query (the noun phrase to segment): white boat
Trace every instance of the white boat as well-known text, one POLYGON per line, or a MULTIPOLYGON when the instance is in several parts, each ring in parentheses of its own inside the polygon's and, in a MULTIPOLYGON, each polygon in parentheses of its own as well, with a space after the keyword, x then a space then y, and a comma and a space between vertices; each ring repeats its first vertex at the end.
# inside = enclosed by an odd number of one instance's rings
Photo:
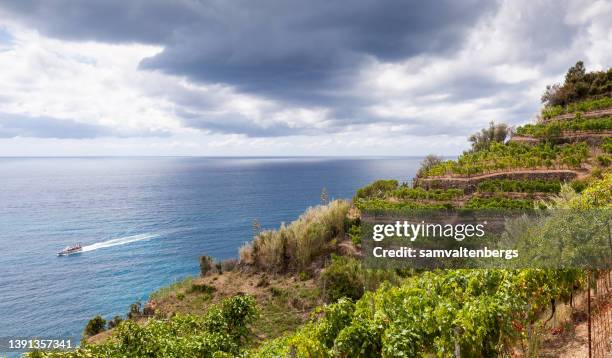
POLYGON ((76 243, 78 244, 72 246, 68 246, 61 251, 56 254, 59 256, 67 256, 73 254, 78 253, 82 251, 82 246, 80 243, 76 243))

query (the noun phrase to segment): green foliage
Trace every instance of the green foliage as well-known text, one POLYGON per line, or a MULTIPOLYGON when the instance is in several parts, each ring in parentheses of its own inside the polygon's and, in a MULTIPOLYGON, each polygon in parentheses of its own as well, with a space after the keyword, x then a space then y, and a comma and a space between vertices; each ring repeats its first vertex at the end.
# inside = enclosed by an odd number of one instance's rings
POLYGON ((416 177, 420 177, 432 167, 437 165, 441 163, 443 160, 443 158, 439 156, 432 154, 428 154, 425 158, 420 164, 420 168, 418 170, 416 174, 416 177))
POLYGON ((507 171, 513 169, 556 168, 578 168, 588 158, 589 150, 587 143, 580 143, 558 146, 547 144, 531 145, 511 142, 506 144, 498 143, 493 143, 487 149, 476 152, 465 153, 459 157, 457 161, 446 161, 432 168, 424 174, 428 176, 460 175, 461 176, 482 174, 492 172, 507 171))
POLYGON ((567 297, 578 280, 582 279, 582 272, 574 270, 524 270, 516 271, 494 270, 451 270, 436 272, 427 272, 406 280, 399 288, 384 285, 376 291, 367 293, 353 305, 343 300, 320 311, 313 321, 296 332, 289 335, 266 343, 250 353, 253 357, 288 356, 292 351, 297 356, 340 357, 355 356, 375 357, 384 356, 425 356, 430 355, 451 356, 457 343, 465 356, 494 356, 520 338, 521 333, 515 327, 529 324, 550 302, 552 298, 567 297))
POLYGON ((85 337, 89 337, 95 335, 104 331, 106 327, 106 320, 104 319, 99 315, 96 316, 88 321, 83 333, 85 337))
POLYGON ((489 127, 483 129, 479 132, 475 133, 470 136, 468 140, 472 143, 472 151, 479 151, 488 148, 492 143, 497 142, 504 142, 508 134, 508 127, 505 123, 501 123, 495 124, 494 122, 490 122, 489 127))
POLYGON ((608 155, 600 155, 596 157, 598 162, 602 167, 605 167, 610 166, 610 165, 612 161, 612 157, 608 155))
POLYGON ((602 95, 609 95, 612 91, 612 68, 606 71, 586 72, 583 62, 579 61, 569 69, 565 77, 565 81, 563 85, 556 84, 547 86, 546 90, 542 97, 542 102, 549 106, 564 106, 585 98, 602 95))
POLYGON ((607 153, 612 153, 612 138, 610 137, 606 138, 605 138, 602 144, 602 150, 607 153))
POLYGON ((612 130, 612 117, 605 117, 603 118, 597 118, 585 119, 579 118, 571 120, 562 120, 538 124, 528 124, 517 128, 515 134, 522 136, 530 136, 547 139, 559 137, 563 131, 593 131, 598 132, 612 130))
POLYGON ((570 113, 585 112, 608 108, 612 106, 612 97, 604 97, 602 98, 585 100, 580 102, 572 103, 565 106, 560 105, 548 106, 544 107, 541 114, 542 118, 549 119, 563 114, 570 113))
POLYGON ((488 197, 482 197, 474 196, 466 203, 464 207, 470 209, 486 209, 490 208, 495 209, 495 208, 516 209, 530 209, 534 208, 534 201, 525 199, 515 199, 507 198, 502 196, 488 197))
POLYGON ((345 297, 355 300, 360 298, 366 290, 371 290, 375 289, 384 282, 398 283, 400 279, 398 275, 393 271, 363 268, 359 260, 349 257, 332 255, 332 261, 330 265, 325 268, 320 277, 319 283, 321 290, 328 302, 335 302, 341 298, 345 297))
POLYGON ((604 174, 602 179, 593 181, 580 195, 571 199, 570 203, 570 207, 583 209, 588 208, 600 208, 598 207, 612 208, 612 171, 604 174))
POLYGON ((387 193, 387 198, 394 198, 402 200, 410 199, 415 200, 419 199, 437 201, 448 201, 453 199, 460 198, 464 195, 464 191, 461 189, 434 189, 426 190, 419 187, 415 188, 401 187, 387 193))
POLYGON ((108 329, 112 329, 118 326, 123 320, 123 318, 122 317, 117 315, 112 320, 108 321, 108 329))
POLYGON ((206 284, 200 283, 193 283, 190 288, 189 292, 194 293, 213 294, 216 290, 216 288, 212 286, 206 284))
POLYGON ((361 244, 362 237, 362 233, 361 226, 359 225, 352 225, 349 230, 349 236, 352 242, 355 246, 357 246, 361 244))
POLYGON ((381 198, 385 197, 387 193, 396 189, 400 186, 397 180, 378 180, 362 188, 358 189, 355 196, 355 200, 362 199, 377 198, 381 198))
POLYGON ((354 259, 347 257, 333 255, 332 262, 322 273, 319 281, 323 292, 326 296, 327 302, 334 302, 341 298, 346 297, 355 300, 360 298, 364 294, 363 279, 363 271, 360 262, 354 259))
POLYGON ((518 192, 533 193, 537 192, 550 193, 558 193, 561 188, 561 182, 558 180, 542 180, 538 179, 534 180, 523 180, 501 179, 489 179, 479 183, 477 187, 477 191, 482 192, 518 192))
POLYGON ((361 210, 368 211, 402 210, 409 209, 452 209, 454 204, 441 202, 437 203, 422 203, 414 201, 393 202, 383 199, 375 198, 367 200, 361 199, 355 203, 355 206, 361 210))
POLYGON ((166 321, 151 319, 146 324, 141 325, 129 320, 121 322, 113 332, 113 339, 108 340, 103 343, 94 345, 84 345, 73 352, 62 352, 38 353, 43 357, 106 357, 110 358, 129 357, 157 357, 161 358, 198 357, 229 357, 239 355, 240 347, 245 344, 250 334, 249 326, 257 317, 254 298, 247 296, 234 296, 223 301, 219 304, 211 307, 207 315, 203 317, 179 314, 166 321))

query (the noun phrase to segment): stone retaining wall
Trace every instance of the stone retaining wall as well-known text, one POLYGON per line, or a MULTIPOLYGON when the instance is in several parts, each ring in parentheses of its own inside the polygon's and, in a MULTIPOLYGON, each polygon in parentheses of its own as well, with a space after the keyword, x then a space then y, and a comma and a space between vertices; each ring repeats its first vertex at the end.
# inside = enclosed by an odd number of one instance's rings
POLYGON ((531 180, 550 180, 571 181, 577 177, 577 173, 568 169, 567 171, 554 171, 548 172, 544 171, 534 172, 507 172, 478 176, 471 178, 422 178, 414 179, 413 183, 414 187, 420 187, 426 189, 450 189, 452 188, 463 189, 466 194, 475 192, 479 183, 486 180, 493 179, 531 180))

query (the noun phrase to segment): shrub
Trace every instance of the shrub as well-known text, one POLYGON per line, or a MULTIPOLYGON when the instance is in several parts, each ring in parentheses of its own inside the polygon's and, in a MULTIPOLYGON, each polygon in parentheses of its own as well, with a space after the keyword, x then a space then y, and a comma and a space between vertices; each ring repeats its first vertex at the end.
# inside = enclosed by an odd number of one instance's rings
POLYGON ((400 278, 393 270, 369 269, 363 268, 359 260, 351 257, 332 255, 332 263, 324 269, 320 277, 319 284, 324 296, 328 302, 334 302, 344 297, 354 300, 358 299, 363 295, 366 290, 373 290, 377 288, 384 282, 398 283, 400 278))
POLYGON ((112 320, 108 321, 108 329, 112 329, 118 326, 123 320, 123 318, 122 317, 117 315, 112 320))
POLYGON ((357 246, 361 244, 362 237, 362 233, 361 226, 359 225, 352 225, 349 230, 349 236, 352 242, 355 246, 357 246))
POLYGON ((557 193, 561 190, 561 182, 558 180, 542 180, 538 179, 534 180, 523 180, 501 179, 491 179, 480 182, 476 188, 480 192, 523 192, 532 193, 536 192, 557 193))
POLYGON ((354 259, 343 256, 334 256, 332 258, 332 262, 322 273, 320 279, 320 285, 323 293, 328 302, 334 302, 343 297, 347 297, 353 300, 359 299, 364 293, 363 271, 360 262, 354 259))
POLYGON ((104 331, 105 329, 106 324, 106 320, 104 319, 99 315, 96 316, 88 321, 83 333, 85 337, 90 337, 94 335, 98 334, 104 331))
POLYGON ((142 315, 142 311, 141 310, 142 306, 141 302, 136 302, 132 304, 131 303, 129 311, 127 315, 128 319, 131 319, 136 318, 142 315))
POLYGON ((545 93, 542 96, 542 101, 547 107, 564 106, 576 101, 593 96, 604 95, 609 95, 612 91, 612 70, 592 72, 586 73, 583 61, 578 61, 574 66, 570 67, 565 77, 564 85, 556 84, 547 86, 545 93))
POLYGON ((335 237, 343 237, 345 232, 346 218, 350 205, 347 201, 336 200, 324 206, 311 207, 295 221, 288 225, 283 225, 277 230, 269 230, 263 231, 250 243, 242 247, 240 251, 240 261, 263 270, 277 272, 298 271, 306 269, 314 260, 329 249, 335 237))
POLYGON ((428 154, 425 158, 420 164, 420 168, 418 170, 416 174, 416 177, 420 177, 425 173, 431 168, 439 164, 443 161, 443 157, 432 154, 428 154))
POLYGON ((200 283, 196 283, 192 284, 188 292, 196 293, 213 294, 216 290, 216 288, 212 286, 206 284, 200 283))
POLYGON ((508 126, 504 123, 499 123, 497 124, 491 121, 488 128, 484 128, 479 132, 472 134, 469 138, 469 140, 472 144, 472 151, 477 151, 482 150, 487 148, 494 142, 504 142, 508 135, 508 126))
POLYGON ((610 164, 612 161, 611 157, 607 155, 599 155, 598 157, 597 155, 597 160, 600 165, 604 167, 610 166, 610 164))
POLYGON ((362 188, 358 189, 355 196, 355 200, 361 199, 376 198, 381 198, 385 197, 387 192, 394 190, 398 188, 399 184, 397 180, 378 180, 362 188))
POLYGON ((209 274, 213 268, 214 260, 212 257, 208 256, 200 256, 199 259, 200 272, 202 277, 203 277, 209 274))

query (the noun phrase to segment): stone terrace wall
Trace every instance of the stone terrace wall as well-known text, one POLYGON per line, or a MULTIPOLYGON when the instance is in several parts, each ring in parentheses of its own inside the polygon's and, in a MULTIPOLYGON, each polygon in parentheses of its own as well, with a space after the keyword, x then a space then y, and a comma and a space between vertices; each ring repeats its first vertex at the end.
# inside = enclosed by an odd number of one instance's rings
POLYGON ((558 170, 554 171, 533 171, 507 172, 477 176, 470 178, 461 177, 455 178, 418 178, 413 181, 414 186, 426 189, 449 189, 454 188, 463 189, 466 194, 475 192, 479 183, 486 180, 493 179, 533 180, 552 180, 569 181, 574 179, 578 176, 575 171, 567 170, 558 170))

